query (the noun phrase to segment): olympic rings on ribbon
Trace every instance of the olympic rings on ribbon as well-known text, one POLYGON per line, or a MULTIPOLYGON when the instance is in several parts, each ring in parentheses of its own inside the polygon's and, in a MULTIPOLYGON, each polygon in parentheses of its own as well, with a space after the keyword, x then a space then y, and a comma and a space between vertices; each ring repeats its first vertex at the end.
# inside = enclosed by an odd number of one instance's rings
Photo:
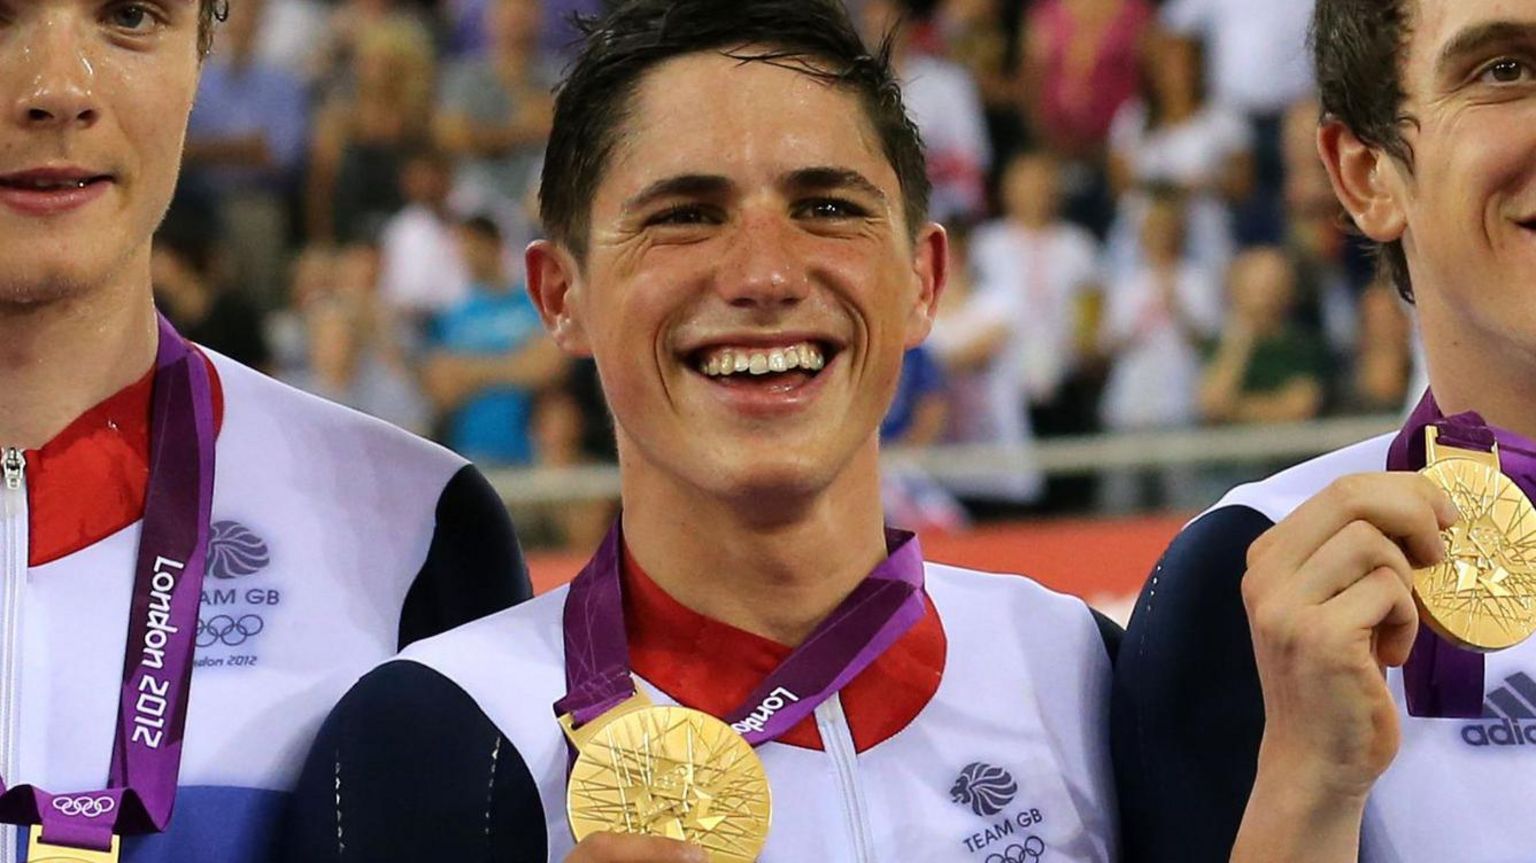
POLYGON ((109 813, 115 809, 116 801, 112 797, 104 795, 100 796, 81 795, 79 796, 57 796, 52 799, 52 806, 64 816, 75 817, 96 818, 109 813))

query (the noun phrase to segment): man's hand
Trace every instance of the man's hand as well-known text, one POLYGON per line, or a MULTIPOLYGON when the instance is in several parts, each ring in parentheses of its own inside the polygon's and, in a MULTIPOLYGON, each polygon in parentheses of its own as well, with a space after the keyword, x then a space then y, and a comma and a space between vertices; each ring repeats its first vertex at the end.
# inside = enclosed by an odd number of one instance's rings
POLYGON ((630 834, 598 833, 589 836, 577 845, 566 859, 564 863, 708 863, 707 852, 700 846, 664 838, 630 834))
POLYGON ((1452 500, 1429 480, 1411 473, 1380 473, 1343 477, 1294 512, 1250 546, 1243 592, 1265 704, 1266 726, 1259 756, 1259 773, 1237 848, 1256 851, 1255 857, 1234 853, 1234 859, 1353 860, 1365 797, 1395 756, 1400 740, 1398 712, 1386 684, 1384 668, 1406 662, 1420 622, 1411 591, 1413 569, 1439 562, 1445 555, 1439 533, 1458 519, 1452 500))

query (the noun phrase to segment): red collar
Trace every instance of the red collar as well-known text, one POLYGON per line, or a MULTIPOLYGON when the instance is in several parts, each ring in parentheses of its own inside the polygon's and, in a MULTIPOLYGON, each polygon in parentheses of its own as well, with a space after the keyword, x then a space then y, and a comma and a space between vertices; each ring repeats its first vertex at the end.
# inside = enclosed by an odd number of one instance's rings
MULTIPOLYGON (((30 532, 29 566, 41 566, 85 548, 138 521, 142 517, 149 471, 150 417, 154 375, 152 371, 87 411, 41 448, 26 452, 30 532)), ((212 363, 202 355, 210 373, 217 429, 223 418, 223 390, 212 363)))
MULTIPOLYGON (((626 623, 632 668, 678 703, 721 717, 744 702, 751 693, 792 651, 789 647, 703 616, 675 601, 644 572, 625 547, 623 568, 626 623)), ((931 601, 925 597, 928 612, 916 625, 839 692, 858 752, 870 749, 901 731, 920 713, 937 691, 945 662, 947 645, 942 623, 931 601)), ((813 717, 805 719, 780 738, 779 742, 809 749, 823 748, 813 717)))

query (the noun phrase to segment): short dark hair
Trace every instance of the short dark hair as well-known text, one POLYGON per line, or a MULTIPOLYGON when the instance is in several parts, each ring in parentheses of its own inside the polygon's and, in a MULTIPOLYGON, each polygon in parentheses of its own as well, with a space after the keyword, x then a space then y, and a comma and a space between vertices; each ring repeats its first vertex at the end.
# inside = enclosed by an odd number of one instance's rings
MULTIPOLYGON (((1340 122, 1366 145, 1382 150, 1412 170, 1413 151, 1402 131, 1414 121, 1402 111, 1406 98, 1403 86, 1403 60, 1410 33, 1410 0, 1317 0, 1311 34, 1316 76, 1324 122, 1340 122)), ((1402 241, 1393 241, 1379 247, 1380 265, 1405 299, 1412 303, 1413 288, 1402 241)))
POLYGON ((199 5, 198 49, 200 57, 206 57, 212 51, 215 23, 228 20, 228 0, 200 0, 199 5))
POLYGON ((927 220, 930 186, 920 134, 904 109, 899 83, 891 63, 890 36, 873 52, 865 46, 839 0, 618 0, 602 16, 576 19, 586 40, 557 93, 554 118, 540 187, 540 215, 548 235, 583 259, 587 249, 591 202, 607 167, 638 86, 647 72, 672 58, 712 50, 742 62, 763 62, 790 68, 857 94, 902 188, 905 219, 913 233, 927 220))

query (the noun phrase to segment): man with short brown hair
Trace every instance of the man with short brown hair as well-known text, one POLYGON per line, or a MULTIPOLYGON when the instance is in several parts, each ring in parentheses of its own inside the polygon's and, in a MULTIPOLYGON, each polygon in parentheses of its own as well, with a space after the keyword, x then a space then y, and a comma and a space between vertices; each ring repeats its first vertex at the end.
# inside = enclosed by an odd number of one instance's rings
POLYGON ((1113 728, 1129 856, 1144 861, 1329 861, 1490 863, 1531 858, 1536 832, 1528 811, 1536 789, 1536 642, 1484 656, 1458 647, 1443 612, 1445 601, 1480 609, 1498 630, 1536 612, 1536 575, 1525 562, 1521 531, 1485 517, 1489 496, 1466 485, 1433 482, 1413 472, 1442 459, 1499 464, 1486 481, 1536 493, 1536 39, 1536 3, 1531 0, 1317 0, 1313 45, 1324 113, 1317 142, 1338 198, 1360 231, 1383 249, 1383 263, 1403 293, 1414 299, 1432 387, 1401 431, 1343 449, 1233 492, 1175 539, 1138 604, 1117 673, 1113 728), (1461 567, 1443 595, 1427 575, 1415 600, 1415 573, 1448 560, 1461 567))
POLYGON ((505 511, 480 475, 461 458, 378 422, 287 388, 232 360, 191 344, 155 314, 150 243, 176 185, 186 127, 216 11, 214 0, 104 3, 93 0, 18 0, 0 10, 0 783, 0 860, 128 860, 138 863, 256 863, 269 860, 298 759, 327 708, 356 675, 405 644, 527 597, 527 581, 505 511))

